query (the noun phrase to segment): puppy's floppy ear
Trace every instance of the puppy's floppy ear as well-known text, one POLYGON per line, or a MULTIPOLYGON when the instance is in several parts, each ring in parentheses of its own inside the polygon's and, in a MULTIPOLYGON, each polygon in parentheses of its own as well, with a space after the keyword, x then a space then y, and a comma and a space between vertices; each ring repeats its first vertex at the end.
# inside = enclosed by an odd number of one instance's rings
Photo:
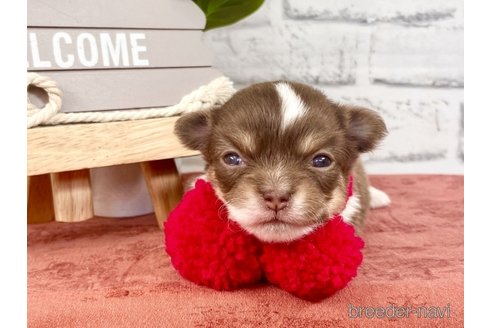
POLYGON ((174 128, 174 132, 185 146, 193 150, 203 151, 207 145, 211 130, 211 110, 203 110, 201 111, 191 112, 180 117, 177 121, 174 128))
POLYGON ((378 143, 386 136, 388 132, 385 123, 379 114, 372 110, 360 107, 350 106, 343 106, 346 113, 347 121, 347 135, 350 141, 354 142, 359 152, 367 152, 375 148, 378 143))

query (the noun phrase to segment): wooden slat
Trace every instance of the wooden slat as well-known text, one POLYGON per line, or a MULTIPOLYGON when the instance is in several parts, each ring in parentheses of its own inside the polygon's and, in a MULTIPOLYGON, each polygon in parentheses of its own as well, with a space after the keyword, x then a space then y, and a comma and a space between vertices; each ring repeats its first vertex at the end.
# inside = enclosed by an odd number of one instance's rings
POLYGON ((35 71, 54 70, 90 69, 135 68, 141 67, 150 68, 189 67, 212 66, 212 52, 204 46, 201 40, 202 31, 188 30, 184 31, 168 30, 135 30, 113 29, 109 30, 97 29, 91 29, 27 28, 27 50, 28 70, 35 71), (132 52, 131 40, 134 39, 138 46, 138 52, 132 52), (59 58, 55 59, 55 46, 60 52, 59 58), (78 45, 82 45, 82 55, 78 51, 78 45), (64 38, 52 38, 56 35, 64 38), (116 58, 113 60, 113 51, 116 58), (88 59, 90 63, 83 61, 88 59), (91 42, 95 45, 94 50, 91 42))
POLYGON ((40 127, 29 129, 27 133, 28 149, 28 175, 32 175, 113 165, 197 155, 197 152, 186 149, 179 141, 172 131, 177 117, 165 118, 120 122, 85 124, 63 125, 51 127, 40 127))
MULTIPOLYGON (((186 95, 203 85, 222 75, 218 70, 208 67, 202 68, 139 69, 88 70, 80 71, 61 71, 37 72, 56 81, 58 86, 63 92, 63 99, 62 112, 74 112, 107 110, 167 106, 177 104, 186 95)), ((33 103, 40 106, 34 95, 29 93, 30 98, 33 103)))
POLYGON ((43 223, 51 221, 54 219, 54 212, 52 192, 51 183, 49 174, 45 174, 41 175, 37 175, 28 177, 28 187, 27 210, 27 223, 43 223))
POLYGON ((51 182, 53 194, 53 199, 55 216, 55 220, 61 222, 77 222, 89 219, 94 216, 93 209, 93 205, 89 170, 78 170, 76 171, 71 171, 51 174, 51 182))
POLYGON ((205 16, 198 6, 190 0, 75 0, 27 0, 27 26, 50 27, 94 27, 133 28, 137 27, 144 28, 173 29, 203 29, 205 25, 205 16))
POLYGON ((163 224, 171 210, 175 207, 180 200, 183 194, 183 186, 177 168, 173 159, 166 159, 157 161, 145 162, 141 164, 144 175, 152 201, 156 217, 160 228, 163 229, 163 224))

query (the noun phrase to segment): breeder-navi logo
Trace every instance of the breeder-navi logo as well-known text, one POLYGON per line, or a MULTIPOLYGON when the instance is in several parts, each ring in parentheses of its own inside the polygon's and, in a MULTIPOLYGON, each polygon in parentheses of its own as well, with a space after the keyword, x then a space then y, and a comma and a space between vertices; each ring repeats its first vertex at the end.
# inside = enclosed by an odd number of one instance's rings
POLYGON ((348 305, 348 318, 354 318, 407 318, 411 316, 415 316, 418 318, 439 319, 451 317, 451 310, 449 302, 447 305, 443 306, 395 306, 394 304, 386 307, 380 306, 355 306, 351 304, 348 305))

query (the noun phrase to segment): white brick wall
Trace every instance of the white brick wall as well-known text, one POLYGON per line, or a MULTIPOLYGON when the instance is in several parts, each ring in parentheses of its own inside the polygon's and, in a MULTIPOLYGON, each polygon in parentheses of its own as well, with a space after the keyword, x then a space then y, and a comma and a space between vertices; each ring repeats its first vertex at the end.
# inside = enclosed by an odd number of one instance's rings
POLYGON ((369 23, 386 22, 409 25, 422 26, 427 26, 439 21, 450 20, 457 18, 458 20, 462 10, 462 1, 452 0, 373 0, 369 1, 365 0, 328 0, 324 1, 316 0, 285 0, 284 4, 286 16, 295 19, 309 19, 358 23, 369 23))
POLYGON ((463 31, 431 27, 423 28, 393 27, 375 28, 371 38, 370 61, 370 75, 372 83, 398 84, 418 86, 430 86, 463 87, 463 31))
POLYGON ((215 65, 227 76, 231 77, 238 88, 257 82, 278 79, 289 79, 309 84, 322 90, 331 98, 345 102, 361 104, 379 111, 386 121, 391 133, 379 149, 365 157, 370 172, 421 172, 462 173, 463 169, 463 21, 463 1, 452 0, 267 0, 258 12, 237 24, 205 33, 205 41, 216 54, 215 65))
POLYGON ((226 29, 208 32, 207 41, 211 44, 217 55, 216 65, 228 76, 238 83, 244 85, 264 80, 281 79, 288 79, 301 81, 312 84, 353 84, 355 80, 355 61, 353 57, 357 50, 357 35, 348 28, 335 27, 331 29, 322 29, 316 24, 309 23, 300 25, 295 22, 288 22, 275 26, 268 25, 256 27, 247 27, 235 30, 234 33, 226 29))

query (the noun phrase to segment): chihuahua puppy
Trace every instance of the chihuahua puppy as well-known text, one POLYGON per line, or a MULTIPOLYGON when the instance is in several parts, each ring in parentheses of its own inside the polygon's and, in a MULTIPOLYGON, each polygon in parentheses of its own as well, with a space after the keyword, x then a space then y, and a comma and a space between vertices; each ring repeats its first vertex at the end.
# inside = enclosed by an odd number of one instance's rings
POLYGON ((285 81, 277 81, 256 84, 238 91, 221 107, 187 114, 178 119, 174 131, 183 144, 202 153, 207 165, 205 176, 228 211, 230 219, 236 222, 245 230, 265 242, 283 242, 295 240, 311 232, 335 214, 341 213, 345 220, 360 230, 370 206, 383 206, 389 204, 389 198, 385 193, 369 186, 359 154, 373 150, 387 133, 385 123, 375 111, 359 107, 340 105, 330 100, 321 92, 307 85, 285 81), (353 177, 354 195, 346 202, 347 187, 350 175, 353 177))

